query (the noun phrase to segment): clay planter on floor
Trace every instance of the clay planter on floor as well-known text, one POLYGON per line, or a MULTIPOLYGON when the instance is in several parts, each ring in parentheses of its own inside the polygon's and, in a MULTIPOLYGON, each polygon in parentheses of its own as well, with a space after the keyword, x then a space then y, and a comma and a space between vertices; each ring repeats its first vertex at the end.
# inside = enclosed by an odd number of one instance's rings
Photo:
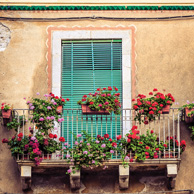
POLYGON ((81 106, 82 110, 82 114, 86 114, 97 115, 110 115, 110 113, 108 111, 104 110, 96 111, 92 110, 87 106, 89 105, 82 104, 81 106))
POLYGON ((167 105, 163 107, 162 110, 162 114, 169 114, 170 109, 170 105, 167 105))
POLYGON ((185 122, 188 123, 193 123, 194 121, 194 115, 192 115, 188 116, 188 114, 192 111, 194 111, 194 108, 191 109, 185 108, 185 122))

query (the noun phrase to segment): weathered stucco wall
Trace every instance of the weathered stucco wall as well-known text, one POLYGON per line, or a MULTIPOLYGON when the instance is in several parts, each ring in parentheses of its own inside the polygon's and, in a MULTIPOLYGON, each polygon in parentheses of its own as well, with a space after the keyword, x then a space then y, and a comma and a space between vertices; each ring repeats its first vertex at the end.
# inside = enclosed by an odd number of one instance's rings
MULTIPOLYGON (((5 49, 0 50, 0 103, 5 102, 13 104, 14 108, 26 108, 24 97, 32 96, 38 92, 43 94, 48 92, 48 62, 47 51, 48 53, 47 42, 48 37, 47 30, 48 26, 55 26, 53 27, 65 26, 71 28, 92 26, 93 28, 102 27, 106 28, 113 27, 121 28, 131 26, 135 26, 135 79, 133 79, 136 93, 142 93, 146 94, 154 88, 161 90, 165 88, 167 92, 171 92, 180 105, 184 104, 187 100, 193 101, 193 91, 191 87, 194 81, 193 72, 193 68, 194 56, 193 58, 194 42, 193 30, 194 28, 194 20, 183 20, 163 21, 159 20, 149 21, 140 21, 94 20, 81 20, 53 22, 14 21, 0 20, 0 29, 8 29, 3 34, 10 38, 10 42, 6 37, 7 42, 4 45, 5 49)), ((35 12, 21 11, 1 11, 0 15, 6 17, 53 17, 58 18, 62 17, 85 16, 128 17, 160 17, 182 15, 193 15, 194 11, 98 11, 39 11, 35 12)), ((21 192, 20 177, 15 164, 8 149, 4 145, 0 144, 0 192, 21 192)), ((193 160, 192 152, 194 147, 189 137, 189 133, 184 125, 182 126, 183 132, 181 139, 185 138, 189 141, 186 152, 182 156, 183 159, 177 179, 176 189, 194 189, 194 183, 191 181, 193 172, 192 160, 193 160)), ((13 132, 7 132, 6 128, 0 125, 0 137, 10 137, 13 132)), ((35 183, 34 188, 36 192, 40 184, 38 180, 39 175, 35 174, 33 180, 35 183)), ((134 188, 133 192, 143 190, 142 183, 137 183, 139 189, 134 188)), ((109 192, 105 187, 105 185, 101 185, 103 192, 109 192)), ((66 188, 69 193, 69 187, 64 185, 59 188, 66 188)), ((118 188, 110 190, 118 193, 118 188)), ((65 178, 68 175, 64 175, 61 179, 65 178)), ((48 188, 42 184, 42 188, 48 188)), ((88 192, 94 191, 92 190, 85 190, 88 192)), ((4 40, 0 39, 1 43, 4 40)), ((166 188, 165 183, 163 188, 166 188)))

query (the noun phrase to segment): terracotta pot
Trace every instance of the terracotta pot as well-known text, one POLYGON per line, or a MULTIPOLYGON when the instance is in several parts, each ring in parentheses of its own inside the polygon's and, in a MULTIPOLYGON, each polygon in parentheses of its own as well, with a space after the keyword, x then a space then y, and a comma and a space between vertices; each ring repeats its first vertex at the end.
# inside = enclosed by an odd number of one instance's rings
POLYGON ((161 158, 167 158, 165 159, 171 158, 177 158, 176 154, 175 157, 174 156, 173 152, 172 154, 171 152, 169 156, 169 152, 167 152, 161 156, 163 157, 161 158))
POLYGON ((192 111, 194 111, 194 108, 191 109, 185 108, 185 121, 186 123, 190 123, 194 122, 194 115, 188 116, 188 114, 192 111))
POLYGON ((46 159, 51 159, 51 154, 47 155, 48 154, 45 154, 43 159, 48 160, 46 159))
POLYGON ((3 118, 7 118, 7 119, 11 117, 11 109, 6 110, 8 111, 2 110, 2 116, 3 118))
POLYGON ((2 115, 4 126, 8 125, 6 124, 12 121, 12 110, 10 109, 6 111, 4 110, 2 110, 2 115))
POLYGON ((62 106, 58 106, 56 112, 58 113, 56 114, 61 114, 62 112, 63 107, 62 106))
POLYGON ((170 109, 170 105, 167 105, 163 107, 162 110, 162 114, 169 114, 170 109))
POLYGON ((110 115, 110 113, 108 111, 104 110, 96 111, 92 110, 87 106, 89 105, 82 104, 81 106, 82 110, 82 114, 87 114, 102 115, 110 115))
POLYGON ((24 155, 19 155, 19 159, 22 160, 27 160, 28 159, 27 155, 22 156, 24 155))

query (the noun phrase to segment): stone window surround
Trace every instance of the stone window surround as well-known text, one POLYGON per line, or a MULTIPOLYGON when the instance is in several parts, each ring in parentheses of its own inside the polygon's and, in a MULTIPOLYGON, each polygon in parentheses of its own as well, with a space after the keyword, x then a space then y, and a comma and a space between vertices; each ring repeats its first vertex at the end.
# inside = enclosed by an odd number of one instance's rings
MULTIPOLYGON (((62 65, 62 40, 71 40, 82 39, 80 40, 86 39, 84 40, 91 39, 121 39, 122 41, 122 84, 123 92, 122 90, 123 98, 123 109, 130 108, 131 108, 131 65, 132 61, 131 57, 132 49, 132 33, 131 29, 125 30, 111 30, 107 29, 105 30, 80 30, 60 31, 62 30, 57 31, 53 31, 52 36, 52 88, 52 92, 56 95, 61 96, 61 79, 62 71, 61 73, 62 65)), ((125 126, 123 127, 127 129, 127 132, 129 130, 131 126, 125 126)), ((60 130, 58 130, 58 134, 60 135, 60 130)), ((126 133, 125 131, 123 135, 126 133)))

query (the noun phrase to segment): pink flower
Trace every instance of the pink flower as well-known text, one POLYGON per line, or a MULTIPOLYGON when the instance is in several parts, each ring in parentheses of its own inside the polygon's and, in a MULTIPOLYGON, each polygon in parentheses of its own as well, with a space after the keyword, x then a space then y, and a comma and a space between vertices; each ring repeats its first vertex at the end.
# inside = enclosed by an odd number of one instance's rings
POLYGON ((104 105, 108 105, 110 103, 106 101, 104 104, 104 105))
POLYGON ((86 151, 84 151, 83 154, 88 154, 88 152, 86 151))
POLYGON ((107 94, 108 97, 112 96, 110 95, 112 94, 107 94))
POLYGON ((79 144, 76 140, 75 143, 75 145, 78 145, 79 144))
POLYGON ((83 136, 81 134, 77 134, 77 138, 83 136))
POLYGON ((102 104, 97 105, 100 107, 102 107, 102 104))
POLYGON ((68 169, 67 172, 70 173, 73 171, 70 169, 68 169))
POLYGON ((114 150, 110 150, 110 153, 114 153, 114 150))
POLYGON ((44 121, 44 118, 42 117, 40 117, 39 121, 44 121))
POLYGON ((104 144, 102 144, 101 147, 104 148, 107 146, 104 144))

